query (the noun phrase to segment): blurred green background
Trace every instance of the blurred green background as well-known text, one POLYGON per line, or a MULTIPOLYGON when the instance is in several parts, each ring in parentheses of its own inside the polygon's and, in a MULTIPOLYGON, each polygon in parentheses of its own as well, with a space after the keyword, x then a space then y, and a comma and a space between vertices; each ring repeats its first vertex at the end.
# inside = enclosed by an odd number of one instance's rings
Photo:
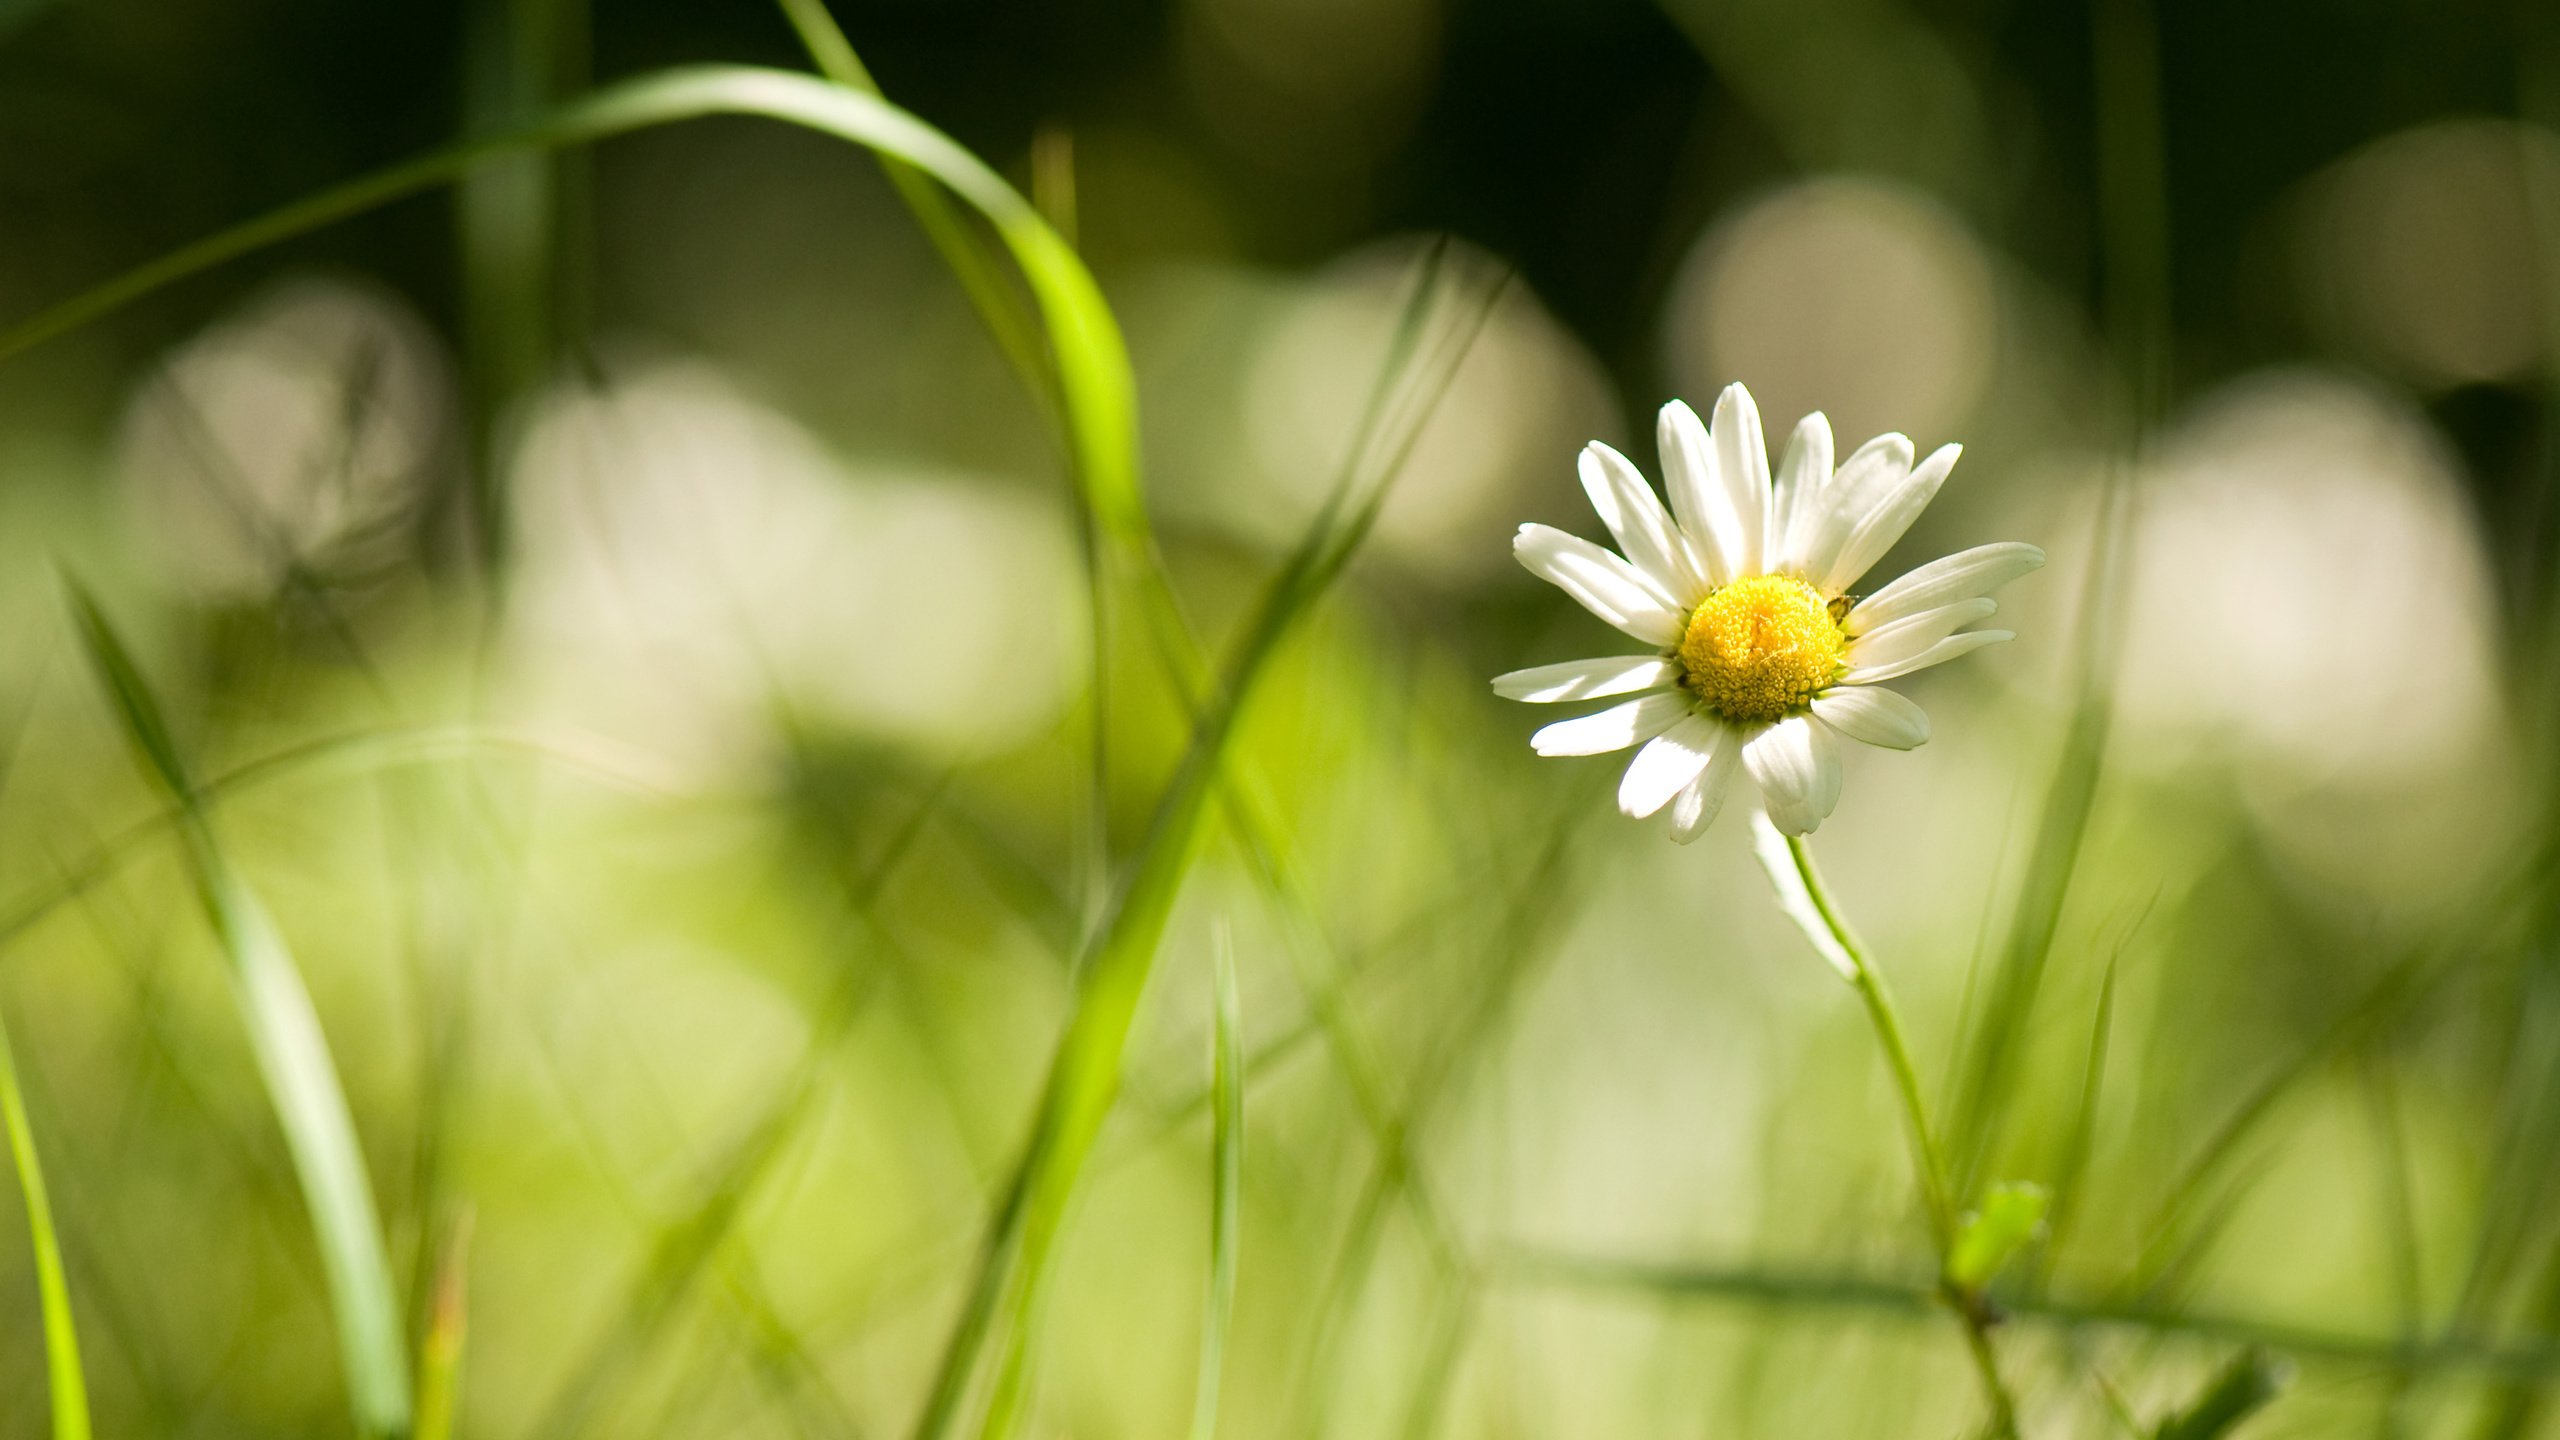
MULTIPOLYGON (((2026 1435, 2149 1434, 2250 1353, 2291 1377, 2247 1437, 2560 1435, 2560 871, 2551 744, 2560 696, 2560 18, 2538 0, 2092 0, 844 0, 835 16, 887 95, 974 150, 1072 235, 1130 339, 1154 532, 1179 604, 1222 651, 1343 466, 1419 272, 1440 277, 1442 331, 1477 324, 1353 568, 1276 657, 1229 758, 1273 826, 1254 844, 1211 810, 1147 980, 1120 1089, 1025 1332, 1021 1435, 1161 1436, 1189 1423, 1210 1265, 1212 954, 1231 937, 1249 1068, 1224 1436, 1905 1436, 1979 1433, 1959 1332, 1930 1310, 1932 1259, 1890 1090, 1855 1000, 1775 910, 1738 811, 1694 848, 1614 814, 1610 760, 1535 761, 1492 673, 1595 652, 1605 632, 1508 558, 1521 520, 1597 534, 1572 473, 1589 438, 1652 461, 1653 409, 1745 381, 1776 431, 1820 407, 1848 445, 1885 429, 1968 446, 1954 483, 1878 576, 1989 539, 2035 541, 2055 562, 2002 597, 2018 642, 1910 682, 1939 738, 1910 756, 1861 749, 1817 851, 1902 998, 1962 1183, 2041 1182, 2057 1209, 1993 1290, 2026 1435)), ((478 1437, 910 1434, 1076 996, 1075 972, 1193 731, 1137 607, 1105 583, 1045 419, 872 158, 832 137, 728 117, 520 162, 248 255, 0 364, 0 995, 47 1180, 100 1434, 345 1434, 349 1407, 320 1253, 188 866, 62 602, 64 570, 97 590, 215 803, 214 833, 294 949, 346 1085, 411 1346, 466 1322, 454 1433, 478 1437)), ((0 322, 15 320, 230 223, 606 83, 698 61, 809 67, 785 15, 749 1, 474 0, 459 6, 0 0, 0 322)), ((0 1435, 49 1433, 36 1275, 14 1197, 0 1206, 0 1435)))

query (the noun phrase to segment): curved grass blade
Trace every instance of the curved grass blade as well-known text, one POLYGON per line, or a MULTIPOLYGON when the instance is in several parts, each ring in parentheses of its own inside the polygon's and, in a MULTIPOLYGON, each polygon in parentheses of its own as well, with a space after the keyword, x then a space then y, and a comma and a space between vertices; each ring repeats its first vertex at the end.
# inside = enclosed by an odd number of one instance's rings
POLYGON ((1213 1043, 1212 1088, 1214 1096, 1211 1264, 1191 1431, 1192 1440, 1214 1440, 1225 1354, 1235 1291, 1240 1213, 1243 1130, 1243 1059, 1239 1003, 1231 934, 1221 925, 1215 953, 1216 1024, 1213 1043))
MULTIPOLYGON (((1000 1197, 961 1313, 914 1431, 919 1440, 936 1440, 949 1433, 972 1403, 989 1340, 1002 1338, 1005 1355, 1027 1340, 1026 1318, 1037 1312, 1051 1251, 1075 1185, 1117 1093, 1128 1033, 1209 801, 1223 786, 1228 745, 1270 661, 1347 566, 1373 523, 1428 414, 1476 331, 1463 330, 1437 382, 1406 393, 1404 405, 1374 407, 1385 420, 1356 447, 1336 489, 1245 620, 1221 684, 1195 722, 1190 743, 1078 964, 1075 1005, 1044 1086, 1032 1138, 1000 1197)), ((1399 393, 1412 350, 1401 342, 1389 348, 1380 393, 1399 393)), ((985 1418, 999 1428, 1013 1412, 990 1407, 985 1418)), ((995 1366, 998 1384, 1015 1368, 1008 1357, 995 1366)), ((1418 289, 1414 304, 1427 308, 1437 291, 1418 289)))
MULTIPOLYGON (((923 171, 885 154, 880 159, 885 175, 965 293, 1071 463, 1079 453, 1061 410, 1058 382, 1040 348, 1037 324, 986 242, 923 171)), ((1127 555, 1097 546, 1097 527, 1088 506, 1080 530, 1088 594, 1090 666, 1087 683, 1090 795, 1074 890, 1083 904, 1079 922, 1089 922, 1103 895, 1111 861, 1106 797, 1111 793, 1109 734, 1115 577, 1133 574, 1152 617, 1171 608, 1153 548, 1119 536, 1127 555)), ((778 0, 820 74, 855 92, 886 98, 822 0, 778 0)), ((1179 624, 1156 624, 1158 641, 1179 641, 1167 657, 1188 694, 1197 691, 1202 670, 1190 632, 1179 624)), ((1035 171, 1034 202, 1046 215, 1058 212, 1039 201, 1046 168, 1035 171)), ((1072 246, 1073 224, 1060 227, 1072 246)), ((1091 486, 1079 481, 1078 494, 1090 494, 1091 486)), ((1125 458, 1134 473, 1135 457, 1125 458)))
MULTIPOLYGON (((1088 527, 1087 561, 1094 621, 1092 693, 1093 795, 1109 792, 1104 713, 1108 688, 1111 594, 1115 572, 1133 585, 1170 678, 1196 714, 1208 682, 1196 639, 1179 609, 1156 554, 1146 546, 1123 555, 1095 550, 1088 527)), ((884 161, 891 179, 1054 425, 1058 418, 1050 376, 1033 351, 1010 340, 1024 325, 1016 293, 999 283, 982 239, 954 215, 943 195, 906 166, 884 161)), ((1268 798, 1232 769, 1222 776, 1225 807, 1265 887, 1293 910, 1303 908, 1303 890, 1282 853, 1268 798)), ((854 89, 878 95, 876 83, 820 0, 778 0, 822 74, 854 89)), ((1384 1150, 1401 1151, 1400 1130, 1391 1122, 1356 1034, 1325 1000, 1332 988, 1319 983, 1312 992, 1325 1034, 1384 1150)), ((1035 151, 1034 202, 1073 241, 1073 181, 1064 136, 1044 132, 1035 151)), ((1028 1380, 1019 1349, 1004 1367, 992 1429, 1002 1434, 1028 1380)), ((1344 475, 1347 481, 1393 398, 1391 385, 1374 390, 1344 475)), ((1419 1182, 1402 1187, 1437 1248, 1446 1251, 1445 1227, 1419 1182)), ((1435 248, 1425 265, 1415 296, 1422 303, 1433 289, 1445 254, 1435 248)), ((1400 350, 1418 337, 1424 304, 1416 303, 1396 343, 1400 350)), ((1097 867, 1108 867, 1108 837, 1096 828, 1087 859, 1097 867)))
POLYGON ((0 1019, 0 1121, 4 1124, 26 1211, 37 1277, 48 1370, 53 1440, 87 1440, 91 1433, 88 1398, 79 1355, 76 1326, 47 1190, 4 1019, 0 1019))
POLYGON ((2123 631, 2124 593, 2130 576, 2135 473, 2170 395, 2171 271, 2170 210, 2157 27, 2150 0, 2092 0, 2105 326, 2131 401, 2129 433, 2107 480, 2080 602, 2073 712, 2044 801, 1955 1121, 1953 1150, 1959 1182, 1970 1188, 1998 1139, 2015 1086, 2015 1066, 2086 840, 2103 773, 2113 717, 2111 683, 2123 631))
MULTIPOLYGON (((1043 355, 1037 322, 1003 274, 999 261, 923 170, 892 156, 882 155, 882 169, 960 285, 1008 361, 1035 401, 1054 419, 1058 390, 1043 355)), ((879 86, 821 0, 777 0, 820 73, 834 83, 860 93, 885 98, 879 86)))
POLYGON ((911 114, 875 97, 808 76, 749 66, 698 66, 660 71, 594 92, 519 128, 450 146, 307 197, 178 249, 0 331, 0 360, 78 328, 179 280, 407 196, 452 183, 488 162, 517 154, 586 144, 631 132, 713 115, 753 115, 791 123, 883 152, 932 176, 988 220, 1024 278, 1047 330, 1076 476, 1097 524, 1124 549, 1142 552, 1151 544, 1136 460, 1135 386, 1124 342, 1095 281, 1076 254, 1025 199, 964 147, 911 114))
POLYGON ((179 826, 198 895, 227 960, 234 993, 266 1091, 278 1117, 313 1223, 332 1306, 357 1429, 371 1435, 406 1435, 412 1418, 407 1355, 374 1199, 349 1109, 309 995, 285 942, 261 903, 228 864, 152 692, 94 599, 75 582, 65 582, 87 656, 107 687, 125 731, 147 773, 179 807, 179 826))

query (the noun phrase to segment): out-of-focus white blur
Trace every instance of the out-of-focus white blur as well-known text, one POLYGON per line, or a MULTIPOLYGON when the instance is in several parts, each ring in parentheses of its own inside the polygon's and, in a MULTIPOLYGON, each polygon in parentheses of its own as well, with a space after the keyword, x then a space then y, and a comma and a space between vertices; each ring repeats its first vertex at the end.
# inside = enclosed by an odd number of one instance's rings
POLYGON ((780 706, 797 718, 950 759, 1019 739, 1056 717, 1077 684, 1087 647, 1085 607, 1072 540, 1057 504, 984 478, 843 462, 799 425, 700 364, 666 364, 598 389, 565 386, 544 401, 514 460, 522 565, 514 627, 516 669, 543 712, 714 770, 758 757, 780 706))
POLYGON ((2389 136, 2356 152, 2308 184, 2296 211, 2294 259, 2314 327, 2359 359, 2422 385, 2443 386, 2520 377, 2546 354, 2550 261, 2536 262, 2560 217, 2560 136, 2526 125, 2471 119, 2433 124, 2389 136))
POLYGON ((2314 875, 2376 895, 2422 900, 2463 875, 2479 877, 2483 853, 2503 841, 2511 815, 2492 592, 2481 545, 2449 455, 2421 415, 2377 390, 2313 371, 2253 376, 2205 399, 2168 435, 2142 488, 2119 696, 2132 758, 2154 766, 2217 760, 2282 852, 2314 875))
POLYGON ((1707 398, 1737 378, 1750 386, 1770 432, 1781 436, 1802 414, 1822 409, 1846 447, 1890 429, 1925 438, 1951 434, 1983 396, 1999 331, 1993 270, 1975 238, 1937 203, 1906 187, 1863 179, 1826 178, 1793 185, 1771 194, 1700 235, 1681 264, 1662 319, 1666 361, 1681 394, 1707 398))
MULTIPOLYGON (((1408 565, 1447 579, 1509 567, 1511 533, 1522 518, 1573 492, 1573 458, 1587 440, 1611 436, 1617 427, 1611 390, 1597 363, 1516 278, 1495 293, 1502 272, 1494 262, 1468 251, 1451 252, 1451 284, 1432 322, 1442 330, 1468 328, 1489 301, 1493 307, 1429 418, 1379 518, 1372 545, 1408 565)), ((1354 254, 1314 276, 1285 303, 1258 343, 1244 371, 1243 426, 1254 469, 1234 517, 1273 543, 1296 537, 1334 484, 1387 357, 1405 298, 1414 282, 1417 247, 1399 243, 1354 254)))
POLYGON ((453 400, 446 359, 435 336, 407 304, 378 287, 304 277, 263 293, 170 355, 127 405, 118 438, 117 467, 137 525, 156 556, 181 583, 207 597, 239 600, 270 594, 290 575, 346 581, 397 561, 411 538, 408 527, 441 467, 452 457, 453 400))

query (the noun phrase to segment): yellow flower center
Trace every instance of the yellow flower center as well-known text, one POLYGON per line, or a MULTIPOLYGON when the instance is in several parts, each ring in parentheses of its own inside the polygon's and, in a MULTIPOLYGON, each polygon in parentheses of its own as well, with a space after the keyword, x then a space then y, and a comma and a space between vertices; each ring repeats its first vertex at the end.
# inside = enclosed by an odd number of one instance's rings
POLYGON ((1737 580, 1708 595, 1693 612, 1676 654, 1685 670, 1683 684, 1717 713, 1732 720, 1769 722, 1801 710, 1840 673, 1846 641, 1831 603, 1803 580, 1763 574, 1737 580))

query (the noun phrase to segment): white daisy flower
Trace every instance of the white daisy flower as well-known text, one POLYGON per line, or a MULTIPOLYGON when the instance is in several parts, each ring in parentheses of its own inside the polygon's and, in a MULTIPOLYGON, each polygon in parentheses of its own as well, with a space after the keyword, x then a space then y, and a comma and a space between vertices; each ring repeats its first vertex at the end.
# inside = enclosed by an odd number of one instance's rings
POLYGON ((1836 806, 1842 786, 1837 737, 1908 750, 1929 738, 1926 713, 1881 683, 2013 637, 2009 631, 1966 629, 1995 613, 1989 591, 2043 564, 2044 553, 2028 543, 1992 543, 1934 561, 1863 597, 1849 588, 1896 543, 1934 496, 1961 452, 1951 443, 1916 464, 1909 439, 1890 433, 1865 443, 1834 471, 1830 425, 1818 411, 1798 424, 1773 481, 1757 409, 1745 387, 1734 383, 1718 397, 1712 430, 1679 400, 1661 409, 1657 437, 1667 479, 1668 513, 1636 465, 1597 441, 1580 456, 1580 479, 1623 556, 1547 525, 1522 525, 1514 544, 1521 563, 1651 650, 1646 653, 1533 667, 1496 678, 1499 695, 1535 703, 1636 695, 1608 709, 1541 728, 1531 742, 1541 756, 1594 755, 1640 746, 1618 789, 1620 809, 1637 818, 1671 806, 1675 841, 1694 841, 1718 813, 1737 769, 1749 772, 1773 821, 1789 835, 1812 833, 1836 806))

